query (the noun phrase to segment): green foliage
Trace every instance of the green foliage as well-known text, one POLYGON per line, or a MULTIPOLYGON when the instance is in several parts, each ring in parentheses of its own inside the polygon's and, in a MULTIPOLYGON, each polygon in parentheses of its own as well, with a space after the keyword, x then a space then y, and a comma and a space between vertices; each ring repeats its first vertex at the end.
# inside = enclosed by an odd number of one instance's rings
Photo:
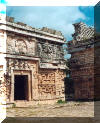
POLYGON ((62 104, 66 103, 66 102, 60 99, 60 100, 57 101, 58 104, 62 104))

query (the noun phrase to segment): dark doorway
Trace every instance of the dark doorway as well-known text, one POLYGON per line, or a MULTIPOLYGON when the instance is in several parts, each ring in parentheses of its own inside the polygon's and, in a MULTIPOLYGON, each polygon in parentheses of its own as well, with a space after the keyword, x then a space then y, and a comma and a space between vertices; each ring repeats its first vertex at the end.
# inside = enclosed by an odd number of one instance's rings
POLYGON ((14 78, 15 83, 14 86, 14 100, 28 100, 28 75, 15 75, 14 78))
POLYGON ((75 91, 74 88, 74 84, 73 80, 69 77, 66 77, 65 80, 64 85, 65 83, 65 97, 66 101, 70 101, 74 100, 75 91))

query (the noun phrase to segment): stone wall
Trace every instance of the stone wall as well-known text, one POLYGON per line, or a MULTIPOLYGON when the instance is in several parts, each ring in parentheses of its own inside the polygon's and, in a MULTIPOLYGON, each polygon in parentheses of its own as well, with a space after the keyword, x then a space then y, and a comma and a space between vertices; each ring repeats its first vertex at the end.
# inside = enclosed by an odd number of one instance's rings
POLYGON ((43 69, 39 70, 39 75, 38 79, 39 85, 38 84, 40 96, 40 100, 49 99, 49 100, 54 99, 60 99, 58 98, 63 99, 64 99, 64 83, 63 81, 65 80, 63 80, 65 76, 64 72, 60 70, 48 70, 43 69))
POLYGON ((94 50, 93 48, 90 48, 86 49, 82 51, 77 52, 72 54, 72 56, 70 60, 71 62, 71 75, 74 81, 75 95, 75 99, 93 99, 94 97, 94 50))
POLYGON ((90 27, 89 27, 85 24, 86 23, 81 22, 77 23, 73 24, 73 25, 75 29, 75 33, 71 36, 73 36, 74 40, 81 41, 85 39, 89 39, 89 38, 93 37, 94 33, 94 28, 90 27))
POLYGON ((43 64, 43 62, 46 63, 51 63, 49 62, 54 63, 60 64, 58 63, 63 64, 65 63, 64 60, 64 55, 63 48, 62 44, 59 44, 46 41, 45 43, 45 40, 40 40, 37 45, 37 49, 38 55, 41 59, 40 59, 43 64))
POLYGON ((15 78, 16 75, 20 75, 24 76, 24 75, 28 76, 28 84, 27 101, 31 103, 32 104, 31 102, 41 102, 44 104, 46 100, 53 102, 58 101, 56 100, 63 99, 63 101, 65 97, 64 94, 64 80, 65 74, 64 70, 66 69, 66 66, 64 58, 64 54, 63 45, 65 40, 61 32, 54 30, 46 28, 38 29, 28 26, 28 25, 21 22, 14 22, 14 18, 9 17, 5 18, 7 19, 6 24, 5 22, 0 20, 1 24, 0 26, 2 33, 0 33, 3 36, 1 37, 6 36, 6 38, 2 39, 2 41, 0 51, 3 57, 1 58, 5 60, 5 73, 3 76, 5 80, 6 84, 6 91, 7 103, 16 103, 19 101, 14 100, 15 78), (6 39, 5 41, 3 40, 6 39))
POLYGON ((96 42, 94 46, 94 82, 95 80, 94 87, 94 96, 95 100, 100 100, 100 34, 99 32, 99 36, 95 36, 95 38, 94 38, 96 42))
POLYGON ((82 99, 80 100, 94 99, 94 44, 93 29, 89 27, 84 24, 80 23, 74 24, 76 26, 74 27, 78 26, 77 27, 76 29, 75 27, 75 32, 73 36, 74 38, 74 40, 68 42, 68 49, 70 54, 71 52, 71 57, 70 61, 71 67, 70 65, 71 72, 71 76, 74 82, 75 96, 74 98, 77 100, 82 99), (88 31, 89 35, 88 36, 86 35, 81 35, 80 40, 76 37, 80 36, 80 34, 84 33, 83 30, 84 28, 84 31, 88 31), (80 27, 82 28, 79 28, 80 27), (85 30, 86 29, 88 30, 85 30))
MULTIPOLYGON (((22 75, 28 75, 28 73, 31 79, 30 81, 32 82, 33 81, 32 89, 34 89, 34 93, 38 92, 37 91, 37 88, 35 84, 37 84, 37 71, 38 73, 37 68, 38 66, 36 61, 27 60, 21 59, 17 59, 7 58, 7 66, 6 81, 7 85, 8 83, 7 90, 7 97, 8 101, 10 98, 10 101, 12 101, 14 97, 11 97, 15 95, 11 95, 15 92, 13 92, 14 90, 13 83, 14 85, 14 78, 13 80, 11 79, 15 77, 14 76, 15 74, 22 75)), ((32 97, 31 101, 33 99, 32 97)), ((34 97, 35 99, 35 96, 34 97)))
POLYGON ((38 69, 38 64, 37 60, 36 62, 30 60, 14 59, 9 58, 9 60, 7 57, 7 69, 6 80, 7 86, 6 90, 7 88, 6 94, 7 92, 7 98, 8 102, 11 101, 13 101, 14 95, 13 96, 14 91, 13 93, 14 87, 13 88, 14 80, 11 79, 13 78, 15 74, 20 75, 28 75, 28 71, 31 77, 32 87, 31 86, 32 92, 32 98, 29 100, 33 101, 31 100, 38 101, 50 100, 59 99, 64 99, 64 80, 65 74, 63 70, 57 70, 53 69, 55 70, 50 69, 52 70, 46 69, 38 69))
POLYGON ((36 40, 36 38, 28 38, 24 36, 23 37, 17 34, 13 34, 10 32, 8 32, 7 35, 7 48, 6 46, 7 50, 7 53, 18 55, 18 54, 21 55, 34 56, 35 54, 35 49, 36 45, 35 47, 36 42, 35 44, 36 40))
POLYGON ((3 65, 0 65, 0 97, 5 97, 6 93, 6 84, 4 76, 3 67, 3 65))
POLYGON ((2 122, 5 117, 6 119, 6 104, 5 106, 6 102, 6 83, 5 79, 6 67, 6 61, 4 57, 6 55, 1 53, 4 52, 5 54, 6 50, 6 32, 2 30, 0 30, 0 122, 2 122))

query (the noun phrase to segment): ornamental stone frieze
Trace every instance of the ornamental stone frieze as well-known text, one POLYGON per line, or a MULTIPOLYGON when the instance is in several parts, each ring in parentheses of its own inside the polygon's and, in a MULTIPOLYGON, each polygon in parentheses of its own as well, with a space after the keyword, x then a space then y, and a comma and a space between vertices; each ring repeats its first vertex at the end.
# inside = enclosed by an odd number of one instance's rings
POLYGON ((63 46, 61 45, 53 44, 49 43, 45 43, 45 45, 43 42, 39 42, 38 45, 37 49, 38 55, 41 59, 41 62, 49 62, 53 63, 53 62, 57 63, 61 63, 61 61, 64 62, 64 53, 63 46))

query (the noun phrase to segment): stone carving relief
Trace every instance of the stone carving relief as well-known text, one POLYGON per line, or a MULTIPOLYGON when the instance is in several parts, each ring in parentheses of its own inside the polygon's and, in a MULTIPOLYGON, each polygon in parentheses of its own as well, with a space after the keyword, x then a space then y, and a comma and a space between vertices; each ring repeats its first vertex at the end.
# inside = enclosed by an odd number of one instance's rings
POLYGON ((37 67, 36 63, 30 61, 19 59, 13 59, 15 60, 11 59, 7 59, 7 71, 10 75, 11 71, 11 69, 16 70, 33 70, 35 72, 36 71, 36 67, 37 67))
POLYGON ((91 39, 89 38, 94 37, 94 29, 93 28, 88 26, 84 23, 82 22, 77 23, 73 24, 75 29, 75 33, 72 35, 74 39, 74 40, 79 41, 86 40, 87 39, 91 39))
POLYGON ((42 97, 50 99, 52 95, 53 96, 56 95, 56 91, 55 78, 55 72, 47 70, 45 72, 43 69, 43 71, 39 73, 38 77, 38 81, 39 85, 38 83, 39 94, 41 95, 41 98, 44 98, 42 97))
POLYGON ((56 95, 56 86, 55 85, 43 84, 44 85, 39 85, 39 94, 43 95, 42 96, 41 99, 44 95, 45 96, 48 98, 49 93, 50 95, 51 96, 56 95))
POLYGON ((34 39, 22 37, 16 36, 9 34, 9 36, 7 38, 7 53, 23 55, 32 56, 36 55, 35 54, 35 46, 36 40, 34 39))
POLYGON ((39 84, 54 84, 55 82, 55 73, 43 73, 39 74, 38 79, 39 77, 39 84))
POLYGON ((35 40, 33 41, 28 41, 28 50, 27 51, 29 55, 35 55, 35 44, 36 44, 35 40))
POLYGON ((7 59, 7 72, 5 76, 6 76, 6 80, 7 90, 7 98, 9 98, 11 91, 10 93, 11 89, 11 80, 12 70, 15 71, 13 70, 18 71, 20 70, 25 71, 31 71, 29 72, 33 74, 31 75, 35 78, 33 79, 37 79, 37 66, 36 62, 26 60, 18 59, 7 59))
POLYGON ((14 53, 15 51, 15 39, 13 37, 9 36, 7 36, 7 53, 14 53))
POLYGON ((22 39, 18 39, 17 41, 16 39, 15 46, 15 51, 20 53, 21 54, 26 54, 27 50, 27 46, 25 41, 22 39))
POLYGON ((41 100, 42 98, 49 99, 54 98, 58 96, 59 98, 59 96, 63 96, 64 92, 64 78, 65 76, 63 71, 53 70, 49 70, 43 69, 39 72, 38 79, 38 88, 41 100))
POLYGON ((61 96, 63 96, 64 92, 65 94, 64 83, 64 79, 66 76, 66 74, 62 71, 57 70, 56 73, 57 80, 56 89, 56 93, 58 97, 61 96))
POLYGON ((38 42, 37 48, 38 56, 41 57, 41 62, 55 62, 53 61, 57 62, 61 63, 59 62, 64 61, 64 51, 62 45, 58 45, 49 43, 46 43, 38 42))
POLYGON ((29 65, 28 65, 27 61, 18 59, 12 60, 14 59, 9 59, 8 58, 7 63, 8 70, 11 70, 11 68, 16 69, 29 69, 29 65))

